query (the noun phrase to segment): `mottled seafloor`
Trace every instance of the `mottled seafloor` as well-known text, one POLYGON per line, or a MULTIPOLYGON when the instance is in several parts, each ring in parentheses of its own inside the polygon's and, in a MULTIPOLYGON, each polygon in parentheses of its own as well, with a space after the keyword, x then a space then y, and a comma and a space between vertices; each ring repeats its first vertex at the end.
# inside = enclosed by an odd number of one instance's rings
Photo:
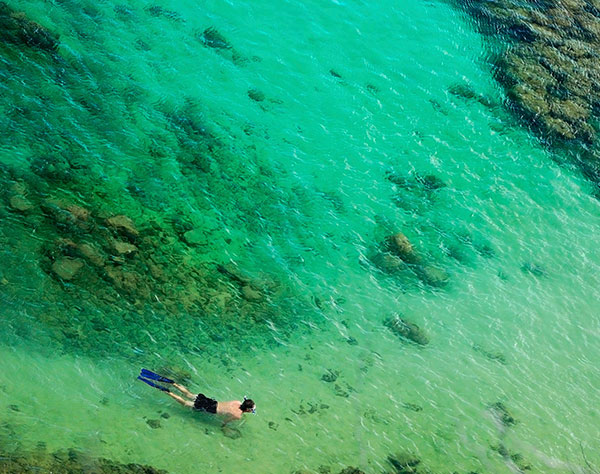
MULTIPOLYGON (((600 302, 600 209, 592 167, 581 165, 580 153, 595 155, 593 97, 586 117, 560 113, 561 99, 540 116, 519 80, 498 73, 499 57, 537 40, 507 26, 512 38, 490 35, 469 9, 437 1, 329 2, 140 2, 37 0, 0 3, 0 472, 341 473, 599 473, 600 302), (259 412, 223 430, 215 418, 191 412, 135 379, 141 366, 156 370, 222 400, 253 397, 259 412)), ((529 18, 513 8, 513 17, 526 23, 529 18)))

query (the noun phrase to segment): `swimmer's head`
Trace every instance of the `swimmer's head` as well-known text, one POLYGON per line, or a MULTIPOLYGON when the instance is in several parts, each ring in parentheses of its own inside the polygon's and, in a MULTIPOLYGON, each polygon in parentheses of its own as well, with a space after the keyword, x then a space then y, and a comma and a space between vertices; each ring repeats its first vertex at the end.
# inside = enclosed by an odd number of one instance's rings
POLYGON ((255 413, 255 410, 256 406, 253 400, 245 398, 244 396, 244 400, 240 406, 241 411, 247 413, 255 413))

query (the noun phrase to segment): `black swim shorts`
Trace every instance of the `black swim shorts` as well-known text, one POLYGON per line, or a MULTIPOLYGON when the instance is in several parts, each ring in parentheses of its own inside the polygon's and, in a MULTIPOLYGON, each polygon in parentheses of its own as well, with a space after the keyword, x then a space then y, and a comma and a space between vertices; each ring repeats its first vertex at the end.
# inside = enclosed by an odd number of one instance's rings
POLYGON ((211 413, 216 414, 217 410, 217 401, 213 399, 207 397, 201 393, 197 395, 197 396, 194 402, 194 409, 204 411, 211 413))

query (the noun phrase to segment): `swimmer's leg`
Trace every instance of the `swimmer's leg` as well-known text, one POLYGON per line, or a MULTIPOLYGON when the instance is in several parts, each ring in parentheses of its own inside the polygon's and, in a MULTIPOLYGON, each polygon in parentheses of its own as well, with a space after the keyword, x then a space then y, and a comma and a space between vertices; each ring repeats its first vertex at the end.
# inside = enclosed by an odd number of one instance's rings
POLYGON ((175 383, 173 383, 173 386, 179 390, 181 392, 188 398, 192 400, 195 400, 197 395, 193 394, 185 387, 179 384, 175 383))
POLYGON ((171 392, 167 392, 168 395, 184 406, 189 407, 194 407, 194 403, 191 401, 183 399, 182 397, 171 392))

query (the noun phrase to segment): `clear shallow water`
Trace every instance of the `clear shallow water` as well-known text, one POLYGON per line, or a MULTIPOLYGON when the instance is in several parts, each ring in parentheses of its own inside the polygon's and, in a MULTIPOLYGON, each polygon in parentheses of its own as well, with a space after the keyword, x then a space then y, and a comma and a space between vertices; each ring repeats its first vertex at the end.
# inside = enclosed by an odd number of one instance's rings
MULTIPOLYGON (((38 148, 50 147, 62 129, 84 145, 74 151, 92 178, 75 191, 58 189, 48 191, 141 220, 182 213, 210 232, 208 249, 182 254, 192 265, 233 260, 251 274, 266 273, 284 283, 289 295, 280 299, 282 320, 264 324, 269 335, 244 345, 228 337, 201 350, 164 344, 172 335, 155 331, 138 341, 126 326, 139 314, 121 309, 98 317, 124 322, 114 326, 115 352, 98 359, 95 346, 60 355, 39 348, 56 336, 32 315, 39 306, 60 314, 62 293, 39 267, 39 251, 30 242, 54 238, 26 231, 13 211, 3 211, 3 329, 9 343, 1 349, 0 402, 4 405, 2 443, 31 449, 42 440, 49 450, 72 447, 123 462, 145 463, 174 472, 286 472, 330 466, 333 473, 351 465, 368 472, 392 471, 386 456, 403 451, 415 453, 432 472, 509 472, 518 468, 490 446, 505 445, 510 454, 520 453, 534 472, 585 472, 582 446, 591 465, 600 465, 597 455, 598 323, 598 252, 594 237, 599 223, 598 202, 589 196, 587 182, 567 168, 562 168, 501 109, 502 97, 489 75, 483 42, 461 15, 440 3, 380 4, 229 4, 162 4, 178 14, 151 15, 142 5, 29 3, 12 4, 61 34, 61 55, 78 68, 61 88, 31 59, 28 80, 4 79, 11 98, 47 110, 45 134, 40 134, 40 117, 12 116, 0 155, 3 164, 25 169, 38 148), (193 388, 226 400, 249 394, 259 404, 259 415, 243 422, 241 440, 223 436, 216 421, 184 411, 134 379, 140 364, 149 362, 180 366, 190 372, 193 388), (182 109, 209 125, 230 153, 230 165, 211 166, 222 178, 207 189, 201 173, 185 167, 176 155, 182 148, 164 115, 182 109), (449 273, 451 282, 441 290, 384 275, 366 257, 388 233, 403 231, 422 255, 449 273), (420 348, 397 339, 382 322, 398 311, 427 331, 431 344, 420 348), (196 36, 209 26, 214 26, 232 43, 235 53, 204 48, 196 36), (447 186, 432 193, 416 185, 415 175, 436 174, 447 186), (500 400, 518 422, 504 428, 488 407, 500 400), (488 105, 450 92, 456 84, 468 84, 488 105), (404 188, 386 180, 386 171, 407 177, 412 187, 404 188), (544 267, 543 276, 521 271, 524 263, 544 267), (265 93, 262 102, 250 99, 249 88, 265 93), (151 141, 158 141, 163 152, 148 155, 151 141), (335 383, 321 380, 329 370, 339 373, 335 383), (282 328, 287 316, 297 327, 295 331, 282 328), (159 420, 161 427, 153 430, 146 420, 159 420), (501 352, 505 365, 489 356, 501 352)), ((174 319, 169 331, 192 332, 184 314, 163 313, 174 319)), ((207 344, 202 326, 197 326, 199 345, 207 344)))

